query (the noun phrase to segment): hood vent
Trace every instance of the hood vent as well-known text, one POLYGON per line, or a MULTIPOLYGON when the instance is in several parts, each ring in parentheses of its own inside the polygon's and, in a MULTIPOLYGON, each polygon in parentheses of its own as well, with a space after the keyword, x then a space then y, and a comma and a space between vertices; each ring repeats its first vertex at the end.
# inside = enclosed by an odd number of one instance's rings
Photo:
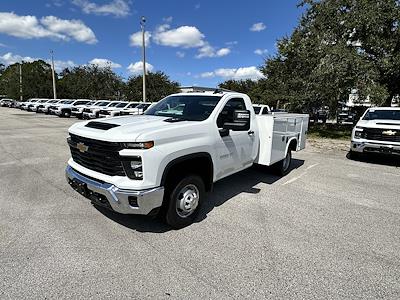
POLYGON ((85 127, 93 128, 103 130, 108 130, 112 128, 119 127, 120 125, 110 123, 100 122, 92 121, 85 125, 85 127))

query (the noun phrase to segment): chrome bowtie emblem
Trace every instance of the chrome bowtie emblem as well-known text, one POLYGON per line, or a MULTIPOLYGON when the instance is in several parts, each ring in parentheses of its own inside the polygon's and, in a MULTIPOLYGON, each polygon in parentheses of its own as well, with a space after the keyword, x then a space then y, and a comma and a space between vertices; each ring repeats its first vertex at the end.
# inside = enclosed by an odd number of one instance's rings
POLYGON ((396 131, 389 130, 387 131, 383 131, 382 134, 385 135, 393 136, 396 135, 396 131))
POLYGON ((76 146, 79 151, 83 153, 87 151, 88 151, 88 149, 89 147, 82 143, 77 143, 77 146, 76 146))

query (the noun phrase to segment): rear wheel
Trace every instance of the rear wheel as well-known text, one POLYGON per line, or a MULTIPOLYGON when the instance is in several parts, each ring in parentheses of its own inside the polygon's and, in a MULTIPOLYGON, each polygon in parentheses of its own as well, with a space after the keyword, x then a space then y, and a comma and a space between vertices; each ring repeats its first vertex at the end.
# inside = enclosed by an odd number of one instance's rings
POLYGON ((278 174, 282 176, 284 176, 288 174, 289 173, 292 157, 291 151, 289 148, 288 151, 284 159, 278 162, 275 167, 278 174))
POLYGON ((61 117, 70 118, 71 114, 72 113, 68 110, 63 110, 61 114, 61 117))
POLYGON ((167 205, 165 217, 167 224, 178 229, 192 224, 197 216, 205 194, 205 186, 203 180, 198 175, 190 175, 171 185, 171 190, 172 192, 166 195, 167 205))

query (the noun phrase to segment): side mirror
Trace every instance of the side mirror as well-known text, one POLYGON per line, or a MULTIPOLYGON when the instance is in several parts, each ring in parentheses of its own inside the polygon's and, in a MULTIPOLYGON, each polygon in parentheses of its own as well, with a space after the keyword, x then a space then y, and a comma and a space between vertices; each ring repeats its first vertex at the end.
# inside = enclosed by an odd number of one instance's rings
POLYGON ((224 123, 223 128, 223 129, 235 131, 246 131, 250 129, 250 111, 248 110, 235 110, 233 113, 233 122, 228 122, 224 123))

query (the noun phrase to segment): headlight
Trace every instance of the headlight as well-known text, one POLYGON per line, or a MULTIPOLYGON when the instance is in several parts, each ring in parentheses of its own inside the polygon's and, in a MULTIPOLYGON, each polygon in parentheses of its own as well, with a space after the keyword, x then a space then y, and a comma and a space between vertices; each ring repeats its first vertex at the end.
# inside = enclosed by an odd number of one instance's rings
POLYGON ((128 149, 149 149, 155 146, 153 141, 148 141, 150 142, 140 142, 124 143, 123 146, 128 149))
POLYGON ((125 171, 127 175, 130 179, 139 180, 143 180, 143 173, 142 158, 139 156, 135 156, 133 157, 129 157, 129 160, 124 161, 123 164, 125 171))
POLYGON ((354 134, 355 139, 356 138, 364 138, 365 134, 364 133, 364 128, 362 127, 356 126, 354 134))

